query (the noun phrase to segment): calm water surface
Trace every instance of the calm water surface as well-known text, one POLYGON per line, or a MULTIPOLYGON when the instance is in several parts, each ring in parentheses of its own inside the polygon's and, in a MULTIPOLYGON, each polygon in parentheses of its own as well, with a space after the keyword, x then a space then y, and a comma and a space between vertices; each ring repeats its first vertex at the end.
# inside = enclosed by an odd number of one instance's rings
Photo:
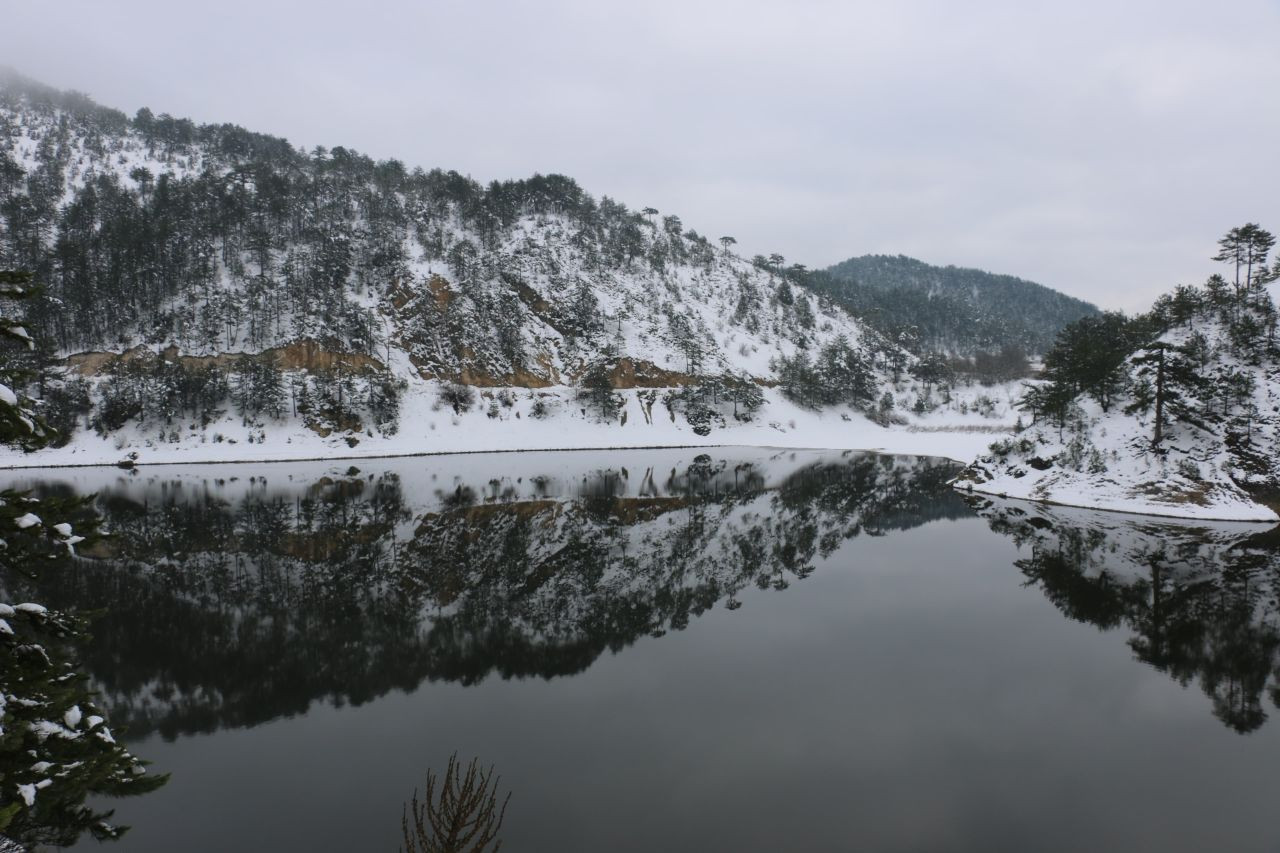
POLYGON ((57 607, 101 610, 81 655, 116 729, 171 782, 155 793, 114 803, 119 821, 133 826, 118 850, 396 850, 403 802, 454 752, 495 765, 512 797, 502 836, 509 851, 806 850, 1276 850, 1279 783, 1277 538, 1257 526, 1160 524, 1134 517, 965 500, 944 485, 954 468, 938 459, 726 449, 514 454, 359 462, 66 471, 10 481, 48 491, 94 493, 112 538, 99 558, 12 591, 57 607))

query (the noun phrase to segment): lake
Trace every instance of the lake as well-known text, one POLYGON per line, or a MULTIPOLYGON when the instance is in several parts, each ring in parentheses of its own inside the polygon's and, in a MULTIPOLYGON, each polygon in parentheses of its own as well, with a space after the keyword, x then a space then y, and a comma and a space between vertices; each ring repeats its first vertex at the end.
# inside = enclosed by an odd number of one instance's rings
POLYGON ((8 472, 5 483, 47 494, 92 494, 110 536, 81 563, 10 583, 7 596, 95 614, 79 656, 119 737, 170 781, 150 794, 109 802, 129 830, 121 851, 397 850, 403 805, 452 754, 494 766, 511 798, 501 833, 507 851, 1048 850, 1274 850, 1280 785, 1278 535, 1262 525, 1192 524, 965 497, 945 485, 957 468, 946 460, 858 453, 729 449, 501 454, 328 462, 8 472))

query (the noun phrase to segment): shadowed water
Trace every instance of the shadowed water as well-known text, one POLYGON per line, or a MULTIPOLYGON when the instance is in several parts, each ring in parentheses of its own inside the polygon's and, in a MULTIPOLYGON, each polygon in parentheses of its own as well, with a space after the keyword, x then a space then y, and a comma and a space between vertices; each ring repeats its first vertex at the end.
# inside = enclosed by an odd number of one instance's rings
POLYGON ((1275 592, 1280 560, 1266 527, 1187 525, 962 497, 945 486, 955 467, 940 460, 858 454, 723 449, 521 454, 348 463, 67 471, 15 484, 49 492, 98 493, 97 508, 112 535, 88 561, 15 584, 9 595, 97 614, 80 656, 116 729, 171 782, 155 793, 118 803, 119 820, 134 826, 122 850, 396 850, 402 802, 454 751, 496 765, 513 796, 503 834, 506 850, 882 850, 1271 849, 1270 809, 1280 788, 1274 765, 1280 648, 1275 592))

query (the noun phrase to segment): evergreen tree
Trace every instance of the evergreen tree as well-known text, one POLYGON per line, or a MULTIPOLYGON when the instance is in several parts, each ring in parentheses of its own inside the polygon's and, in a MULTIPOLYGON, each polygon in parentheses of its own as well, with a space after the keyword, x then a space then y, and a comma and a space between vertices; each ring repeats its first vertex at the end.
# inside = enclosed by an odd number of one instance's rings
POLYGON ((812 393, 817 401, 826 404, 839 403, 860 406, 873 400, 876 392, 876 382, 868 360, 861 352, 853 348, 846 337, 841 336, 824 346, 819 354, 816 367, 818 382, 812 393))
POLYGON ((800 351, 791 357, 783 356, 779 357, 775 365, 775 371, 778 377, 779 386, 784 395, 805 408, 816 408, 822 404, 823 398, 821 373, 813 366, 806 352, 800 351))
POLYGON ((685 372, 693 375, 700 371, 706 351, 701 335, 685 313, 668 315, 668 339, 672 346, 680 352, 685 358, 685 372))
POLYGON ((574 335, 589 339, 599 332, 602 325, 599 316, 599 303, 590 282, 584 279, 580 279, 575 286, 572 293, 570 308, 570 327, 574 335))
POLYGON ((621 400, 614 391, 608 368, 602 361, 589 366, 578 380, 578 396, 599 419, 608 421, 617 417, 621 409, 621 400))
MULTIPOLYGON (((96 705, 86 677, 76 672, 74 650, 84 631, 79 619, 29 603, 14 605, 0 603, 0 835, 23 845, 71 845, 86 831, 101 840, 120 838, 126 829, 109 824, 110 814, 85 805, 88 797, 138 795, 162 786, 166 777, 146 775, 144 765, 114 739, 96 705)), ((72 557, 76 546, 95 534, 97 522, 86 500, 39 499, 7 489, 0 496, 0 586, 11 591, 20 579, 59 569, 72 557)), ((5 384, 0 395, 0 442, 32 449, 51 437, 25 403, 5 384)), ((31 277, 25 273, 0 270, 0 286, 8 300, 29 298, 31 277)), ((26 347, 32 338, 7 314, 0 322, 5 337, 26 347)), ((14 381, 8 353, 0 353, 0 377, 14 381)))
POLYGON ((1051 382, 1046 384, 1024 386, 1024 392, 1017 404, 1021 410, 1030 412, 1034 423, 1038 422, 1043 418, 1048 418, 1057 427, 1060 440, 1071 416, 1076 395, 1069 385, 1051 382))
POLYGON ((1132 360, 1139 382, 1135 387, 1134 400, 1126 409, 1127 413, 1153 411, 1152 446, 1159 451, 1170 425, 1177 422, 1185 422, 1200 426, 1195 413, 1197 397, 1204 389, 1206 381, 1198 372, 1195 358, 1186 346, 1175 346, 1160 340, 1141 347, 1140 354, 1132 360))
POLYGON ((1072 395, 1085 392, 1100 404, 1104 412, 1109 410, 1115 398, 1123 391, 1125 382, 1124 361, 1137 345, 1134 324, 1118 312, 1107 312, 1084 317, 1067 326, 1061 331, 1053 348, 1046 354, 1043 374, 1048 380, 1065 385, 1072 395))
POLYGON ((736 420, 749 421, 764 403, 764 394, 759 385, 746 374, 726 374, 722 379, 724 396, 733 406, 733 416, 736 420))
POLYGON ((1232 229, 1219 240, 1219 252, 1212 259, 1230 264, 1234 267, 1234 287, 1237 300, 1241 300, 1267 282, 1269 271, 1266 266, 1269 253, 1275 244, 1275 237, 1255 223, 1247 223, 1232 229))
MULTIPOLYGON (((278 419, 283 415, 285 398, 284 380, 280 370, 270 358, 243 355, 236 361, 234 371, 235 380, 233 398, 239 412, 246 424, 261 415, 278 419)), ((342 387, 350 395, 350 382, 342 387)))
POLYGON ((32 298, 35 294, 30 273, 23 271, 0 271, 0 349, 0 394, 0 444, 15 445, 29 451, 43 447, 51 438, 50 431, 33 409, 33 402, 20 392, 31 376, 30 371, 15 364, 13 352, 16 348, 24 353, 35 350, 34 340, 16 313, 17 306, 32 298))

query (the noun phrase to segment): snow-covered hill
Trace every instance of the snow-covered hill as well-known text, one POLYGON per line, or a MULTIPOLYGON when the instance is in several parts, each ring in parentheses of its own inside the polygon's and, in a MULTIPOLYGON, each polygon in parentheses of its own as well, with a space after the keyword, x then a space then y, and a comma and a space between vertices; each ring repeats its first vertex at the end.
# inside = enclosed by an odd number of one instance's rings
MULTIPOLYGON (((67 446, 39 453, 45 461, 114 461, 134 453, 153 459, 221 459, 218 443, 257 444, 290 457, 363 446, 362 452, 422 452, 512 447, 559 447, 610 424, 629 433, 585 440, 597 445, 701 442, 716 430, 782 435, 813 422, 851 424, 851 406, 887 420, 881 393, 896 378, 905 397, 911 358, 838 308, 794 285, 781 265, 753 264, 730 252, 731 238, 711 242, 674 217, 593 198, 560 174, 483 186, 461 175, 375 162, 345 149, 300 151, 280 140, 232 126, 202 126, 142 109, 134 118, 12 75, 0 82, 0 267, 30 269, 47 290, 28 318, 41 347, 32 357, 32 394, 67 446), (846 415, 809 413, 836 404, 846 415), (467 423, 453 440, 434 437, 467 423)), ((846 444, 822 429, 800 443, 846 444)))
POLYGON ((555 175, 483 185, 456 173, 374 161, 343 148, 305 150, 231 125, 203 125, 142 109, 133 117, 11 75, 0 81, 0 267, 29 269, 46 291, 29 309, 29 324, 40 346, 28 359, 33 376, 25 389, 61 439, 30 457, 7 451, 0 465, 273 459, 501 449, 729 443, 929 450, 934 443, 887 439, 884 425, 956 411, 970 428, 969 402, 1000 424, 1008 408, 917 370, 917 360, 827 300, 800 287, 795 267, 734 255, 732 237, 709 240, 673 216, 589 196, 570 179, 555 175))
POLYGON ((1276 521, 1280 495, 1280 351, 1277 347, 1276 312, 1271 292, 1257 286, 1234 297, 1219 279, 1206 291, 1181 287, 1175 296, 1163 299, 1148 320, 1158 330, 1123 360, 1105 395, 1074 394, 1028 429, 997 442, 963 472, 956 485, 979 492, 1093 508, 1201 519, 1276 521))

